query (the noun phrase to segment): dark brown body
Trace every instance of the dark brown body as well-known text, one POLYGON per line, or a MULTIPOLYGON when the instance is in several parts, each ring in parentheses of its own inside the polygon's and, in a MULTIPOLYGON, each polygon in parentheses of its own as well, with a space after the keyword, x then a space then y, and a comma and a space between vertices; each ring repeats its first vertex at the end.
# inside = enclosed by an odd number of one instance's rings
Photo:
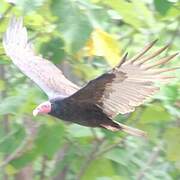
POLYGON ((52 111, 49 114, 58 118, 62 120, 76 123, 84 126, 93 127, 104 127, 101 125, 110 125, 119 129, 119 125, 112 121, 102 110, 102 109, 97 106, 97 105, 85 102, 79 103, 74 102, 76 101, 71 100, 64 98, 66 99, 57 99, 51 100, 52 107, 52 111))

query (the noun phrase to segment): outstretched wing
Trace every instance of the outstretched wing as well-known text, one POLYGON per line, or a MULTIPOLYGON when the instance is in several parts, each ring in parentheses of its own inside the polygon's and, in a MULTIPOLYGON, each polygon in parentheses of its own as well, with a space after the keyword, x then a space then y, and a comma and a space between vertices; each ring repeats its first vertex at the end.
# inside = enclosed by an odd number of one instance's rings
POLYGON ((65 77, 63 74, 54 64, 47 60, 35 54, 31 46, 28 42, 28 40, 27 31, 25 27, 23 27, 23 23, 22 18, 16 19, 17 18, 12 18, 10 22, 9 26, 3 38, 3 43, 5 50, 6 54, 10 57, 15 65, 27 76, 32 80, 47 94, 49 98, 53 98, 59 96, 68 96, 72 94, 78 90, 78 86, 77 86, 67 79, 65 77))
POLYGON ((103 109, 103 111, 112 117, 116 116, 119 113, 123 114, 134 111, 136 106, 142 105, 145 100, 159 90, 159 88, 155 86, 155 82, 161 81, 160 82, 168 80, 174 77, 167 76, 161 73, 165 72, 177 69, 177 68, 166 69, 164 68, 155 68, 158 66, 162 65, 166 63, 170 60, 177 55, 177 53, 163 58, 158 61, 154 63, 148 63, 148 61, 155 57, 165 50, 169 46, 166 46, 147 56, 143 55, 153 46, 156 40, 145 47, 138 55, 127 61, 127 54, 123 57, 120 64, 116 67, 110 71, 95 79, 91 81, 83 88, 78 91, 69 98, 80 102, 85 101, 96 104, 103 109))

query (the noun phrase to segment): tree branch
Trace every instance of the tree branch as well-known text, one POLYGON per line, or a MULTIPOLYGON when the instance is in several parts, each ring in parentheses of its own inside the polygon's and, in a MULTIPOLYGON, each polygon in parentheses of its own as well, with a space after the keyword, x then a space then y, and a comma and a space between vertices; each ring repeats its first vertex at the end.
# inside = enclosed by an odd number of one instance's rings
POLYGON ((7 165, 7 164, 15 158, 16 158, 16 157, 26 146, 30 140, 31 139, 28 134, 27 136, 21 143, 14 152, 13 152, 8 156, 4 160, 0 165, 0 169, 7 165))
POLYGON ((80 180, 83 176, 90 165, 96 158, 96 154, 100 147, 103 142, 104 142, 105 138, 98 141, 96 141, 95 140, 94 145, 92 149, 88 155, 87 155, 85 160, 84 161, 78 174, 77 175, 75 180, 80 180))
POLYGON ((25 124, 26 136, 24 139, 16 149, 16 150, 6 157, 2 163, 0 165, 0 169, 5 166, 11 161, 17 157, 26 147, 28 145, 30 145, 28 144, 33 141, 31 140, 35 137, 36 133, 36 129, 37 129, 39 125, 38 123, 38 126, 35 127, 34 124, 36 123, 32 122, 29 122, 33 120, 28 119, 24 121, 27 123, 25 124))
POLYGON ((143 166, 142 168, 137 174, 137 176, 136 180, 143 180, 144 177, 149 168, 150 168, 157 159, 162 148, 162 143, 161 143, 155 147, 154 148, 152 151, 151 155, 149 157, 149 159, 148 159, 146 164, 144 168, 143 166))
POLYGON ((108 146, 101 151, 96 154, 96 158, 110 151, 115 148, 121 144, 125 141, 125 138, 121 139, 123 138, 120 139, 116 142, 115 143, 108 146))
POLYGON ((47 160, 47 156, 43 156, 42 163, 42 167, 40 175, 40 180, 45 180, 46 178, 45 171, 46 173, 46 166, 47 160))
MULTIPOLYGON (((66 155, 71 144, 70 143, 66 143, 57 154, 56 158, 55 156, 56 161, 55 166, 57 166, 59 162, 63 161, 66 155)), ((53 180, 65 180, 66 176, 67 173, 69 168, 68 164, 64 166, 63 170, 62 170, 56 175, 55 176, 54 178, 53 176, 53 180)))

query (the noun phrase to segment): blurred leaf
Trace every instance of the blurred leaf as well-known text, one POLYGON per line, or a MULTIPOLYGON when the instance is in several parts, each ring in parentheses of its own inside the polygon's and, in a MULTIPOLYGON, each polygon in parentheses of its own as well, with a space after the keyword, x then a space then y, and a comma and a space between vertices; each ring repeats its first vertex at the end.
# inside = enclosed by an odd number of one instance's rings
POLYGON ((78 7, 75 1, 67 0, 53 0, 51 4, 51 7, 52 13, 58 17, 59 27, 59 28, 63 35, 64 39, 66 43, 66 47, 68 52, 72 53, 76 52, 82 48, 85 44, 90 35, 90 34, 92 30, 92 26, 88 18, 84 12, 83 11, 83 10, 78 7))
POLYGON ((75 124, 71 124, 73 125, 70 125, 68 129, 70 134, 74 137, 79 137, 77 138, 82 137, 91 137, 92 135, 92 131, 91 133, 90 128, 86 127, 83 127, 83 128, 79 125, 75 124))
POLYGON ((3 100, 4 101, 0 103, 0 113, 1 115, 10 114, 16 114, 18 109, 21 105, 23 101, 24 97, 20 96, 15 96, 11 97, 8 97, 3 100))
POLYGON ((38 152, 43 154, 50 158, 52 158, 55 153, 56 153, 63 142, 63 136, 65 132, 64 128, 61 123, 56 123, 52 125, 42 125, 39 130, 38 135, 35 141, 36 149, 38 152))
POLYGON ((58 63, 65 58, 65 52, 63 48, 64 48, 64 44, 62 40, 59 38, 51 38, 53 39, 49 39, 51 40, 47 42, 42 44, 42 46, 40 48, 40 52, 48 59, 52 61, 57 64, 58 63))
POLYGON ((39 130, 38 134, 35 140, 35 144, 29 149, 19 157, 13 160, 9 163, 17 169, 20 169, 27 165, 29 163, 35 160, 37 157, 45 155, 49 158, 52 158, 54 154, 55 153, 56 153, 63 141, 60 139, 62 138, 65 131, 62 125, 58 123, 51 125, 42 125, 39 130))
POLYGON ((171 18, 174 19, 174 18, 178 18, 179 16, 179 11, 178 6, 179 6, 178 4, 176 8, 176 6, 171 6, 169 10, 167 11, 165 15, 164 14, 162 18, 164 19, 162 20, 167 20, 171 18))
POLYGON ((166 104, 165 106, 168 111, 172 116, 173 119, 177 119, 175 118, 180 117, 180 108, 178 107, 173 106, 169 104, 166 104))
POLYGON ((86 48, 88 57, 89 56, 95 55, 98 56, 104 56, 109 64, 112 66, 116 65, 119 63, 120 57, 120 50, 118 41, 112 36, 106 32, 100 29, 95 29, 92 34, 92 36, 90 40, 88 42, 86 48))
POLYGON ((24 12, 24 13, 28 13, 36 9, 43 4, 45 0, 13 0, 13 4, 14 4, 21 8, 24 12))
POLYGON ((4 90, 5 90, 5 82, 4 81, 0 79, 0 92, 4 90))
POLYGON ((1 102, 0 103, 0 114, 2 115, 9 114, 18 115, 22 116, 22 113, 31 113, 36 98, 35 95, 37 93, 34 88, 26 88, 28 87, 19 89, 19 93, 16 94, 16 96, 10 96, 6 98, 1 102))
POLYGON ((136 15, 137 15, 133 10, 133 8, 132 3, 128 2, 124 0, 116 0, 108 1, 110 0, 107 0, 103 1, 103 2, 108 5, 119 13, 122 17, 125 22, 133 26, 138 29, 138 28, 142 26, 142 24, 140 20, 138 19, 136 15))
POLYGON ((19 126, 15 128, 14 129, 12 132, 8 134, 4 137, 0 139, 0 152, 2 152, 6 154, 11 153, 20 145, 24 138, 25 134, 24 128, 23 128, 20 126, 19 126))
POLYGON ((150 105, 147 107, 145 109, 142 114, 140 118, 143 123, 146 123, 160 121, 167 121, 171 120, 171 116, 161 104, 155 103, 157 104, 153 103, 155 104, 150 105))
POLYGON ((0 17, 1 19, 1 14, 5 12, 5 11, 8 7, 9 5, 4 1, 6 0, 1 0, 0 13, 0 17))
POLYGON ((152 19, 152 15, 150 15, 150 12, 141 1, 138 1, 134 0, 131 2, 132 1, 118 0, 112 0, 110 1, 108 0, 101 1, 108 5, 115 10, 121 15, 123 20, 127 23, 131 25, 135 28, 138 29, 142 27, 146 22, 145 23, 144 18, 147 18, 147 21, 150 16, 151 16, 152 19), (137 9, 138 7, 138 11, 137 9))
POLYGON ((2 59, 0 59, 0 65, 7 65, 11 64, 11 61, 8 60, 4 58, 2 59))
POLYGON ((33 148, 33 149, 27 151, 21 155, 21 156, 14 159, 10 162, 10 165, 14 167, 14 168, 18 170, 24 167, 29 163, 30 163, 36 159, 36 158, 39 154, 38 150, 37 152, 36 149, 33 148))
POLYGON ((102 70, 99 68, 96 69, 89 65, 90 64, 81 63, 77 63, 74 67, 74 72, 77 76, 82 77, 82 78, 84 81, 91 80, 95 78, 99 75, 102 74, 102 70))
POLYGON ((100 27, 104 27, 105 22, 110 20, 110 18, 108 12, 103 8, 97 4, 96 5, 92 3, 91 3, 88 1, 82 0, 78 0, 77 2, 80 8, 83 9, 86 14, 87 15, 90 22, 94 28, 100 27))
POLYGON ((115 175, 116 176, 106 177, 99 177, 95 179, 97 180, 125 180, 123 177, 115 175))
POLYGON ((167 154, 167 158, 171 161, 175 161, 180 162, 180 150, 179 152, 180 146, 180 128, 176 127, 172 128, 170 128, 165 132, 164 137, 166 142, 167 148, 166 146, 165 150, 167 154))
POLYGON ((5 171, 8 175, 12 175, 17 173, 16 167, 15 169, 12 165, 8 164, 5 168, 5 171))
POLYGON ((128 156, 128 152, 127 152, 122 148, 123 149, 117 148, 113 150, 107 153, 106 153, 105 157, 108 159, 113 160, 113 161, 118 163, 122 165, 123 165, 127 166, 126 165, 129 160, 128 159, 129 154, 128 156))
POLYGON ((157 98, 162 100, 166 102, 167 104, 171 104, 175 103, 177 99, 180 99, 180 91, 178 85, 174 85, 176 84, 172 85, 166 86, 161 87, 161 91, 157 96, 157 98))
POLYGON ((146 25, 148 27, 153 28, 156 22, 155 21, 154 16, 152 12, 148 7, 143 1, 136 0, 132 0, 133 8, 135 13, 136 11, 137 15, 137 18, 138 16, 139 20, 143 21, 144 25, 146 25))
POLYGON ((170 1, 166 0, 154 0, 154 4, 156 9, 161 15, 165 15, 171 7, 172 5, 172 3, 170 1))
POLYGON ((99 159, 94 161, 93 161, 88 168, 87 170, 86 168, 86 172, 82 179, 85 180, 90 180, 99 178, 103 175, 104 177, 108 176, 106 177, 110 177, 114 175, 115 175, 115 174, 114 170, 110 161, 105 159, 99 159))
POLYGON ((179 85, 174 84, 169 86, 164 86, 161 88, 161 92, 155 96, 157 97, 156 98, 161 100, 163 103, 165 107, 168 111, 170 114, 171 112, 172 117, 179 117, 180 115, 180 110, 178 106, 178 103, 180 99, 180 92, 179 85))

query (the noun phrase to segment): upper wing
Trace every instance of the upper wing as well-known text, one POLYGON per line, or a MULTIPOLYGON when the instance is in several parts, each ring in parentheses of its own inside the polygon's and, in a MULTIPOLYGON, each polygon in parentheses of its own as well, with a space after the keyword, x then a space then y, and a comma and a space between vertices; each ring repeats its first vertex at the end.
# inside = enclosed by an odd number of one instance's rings
POLYGON ((3 45, 5 49, 6 54, 10 57, 15 65, 26 75, 31 79, 47 94, 49 98, 53 98, 57 96, 68 96, 72 94, 78 90, 78 86, 77 86, 67 79, 65 77, 61 71, 52 63, 50 61, 43 59, 43 58, 36 55, 35 54, 32 48, 28 42, 27 31, 25 27, 23 27, 23 23, 22 18, 16 19, 17 18, 12 18, 10 22, 9 26, 3 38, 3 45))
POLYGON ((109 72, 104 74, 101 76, 91 81, 83 88, 78 91, 69 98, 71 98, 77 101, 86 101, 91 102, 96 104, 104 110, 109 116, 114 117, 119 113, 123 114, 134 111, 136 106, 141 105, 148 97, 152 95, 160 89, 155 86, 155 82, 160 81, 165 81, 173 77, 164 75, 161 73, 165 72, 177 69, 177 68, 166 69, 164 68, 156 68, 156 66, 165 64, 171 59, 177 55, 177 53, 170 56, 165 57, 154 63, 148 63, 148 61, 159 54, 169 46, 166 46, 149 55, 144 57, 143 55, 154 45, 155 41, 145 47, 138 55, 127 61, 126 62, 127 54, 123 57, 120 64, 109 72))

